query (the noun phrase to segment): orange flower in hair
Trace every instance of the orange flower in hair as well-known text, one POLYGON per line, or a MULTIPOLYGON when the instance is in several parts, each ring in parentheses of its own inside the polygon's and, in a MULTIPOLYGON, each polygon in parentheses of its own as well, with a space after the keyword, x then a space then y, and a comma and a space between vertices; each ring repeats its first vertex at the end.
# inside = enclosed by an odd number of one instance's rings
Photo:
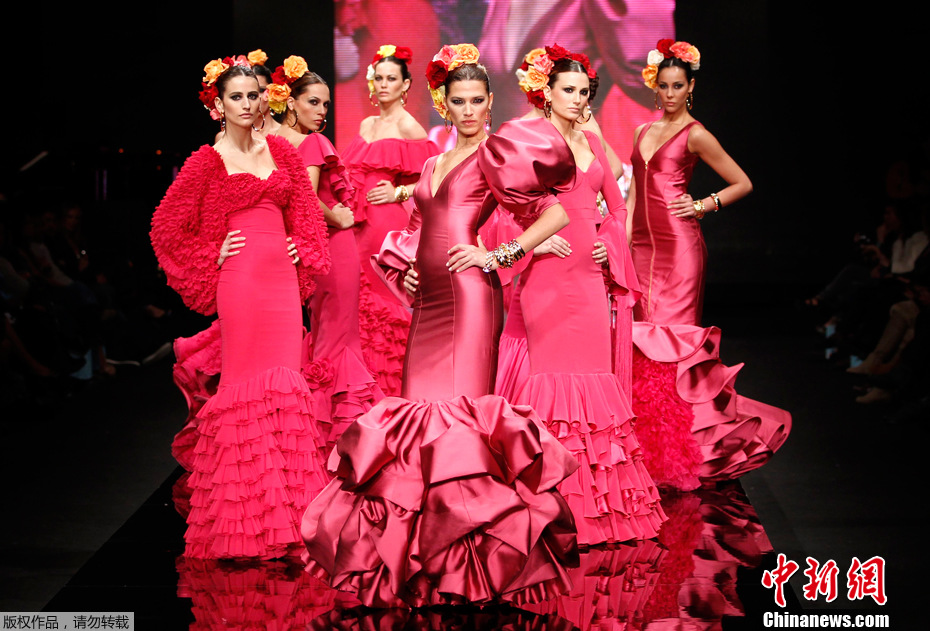
POLYGON ((229 65, 223 62, 222 59, 215 59, 207 63, 204 67, 205 77, 201 80, 207 85, 212 85, 220 75, 228 69, 229 65))
POLYGON ((263 65, 268 61, 268 56, 262 49, 257 49, 248 53, 247 58, 251 65, 263 65))

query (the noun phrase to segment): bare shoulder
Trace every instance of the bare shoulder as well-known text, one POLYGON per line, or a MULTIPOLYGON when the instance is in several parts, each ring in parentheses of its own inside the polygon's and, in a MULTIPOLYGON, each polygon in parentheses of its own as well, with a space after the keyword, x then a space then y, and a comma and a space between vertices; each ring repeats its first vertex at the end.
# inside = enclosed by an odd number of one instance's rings
POLYGON ((701 124, 698 123, 691 126, 688 132, 688 148, 693 153, 701 153, 701 151, 720 147, 720 144, 714 135, 710 132, 701 124))
POLYGON ((398 121, 398 130, 402 138, 409 140, 420 140, 428 137, 426 132, 422 125, 411 115, 408 113, 398 121))
POLYGON ((647 124, 648 123, 643 123, 638 126, 634 131, 634 143, 638 140, 641 135, 647 124))
POLYGON ((360 124, 359 133, 363 137, 370 133, 371 130, 377 117, 378 116, 370 116, 363 119, 360 124))

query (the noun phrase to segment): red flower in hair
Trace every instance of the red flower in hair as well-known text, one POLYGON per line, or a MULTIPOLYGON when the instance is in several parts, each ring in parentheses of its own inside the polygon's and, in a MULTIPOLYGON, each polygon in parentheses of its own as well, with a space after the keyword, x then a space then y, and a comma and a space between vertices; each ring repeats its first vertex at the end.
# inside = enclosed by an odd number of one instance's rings
POLYGON ((548 56, 550 60, 554 62, 560 59, 567 58, 571 58, 571 52, 557 44, 553 44, 553 46, 546 46, 545 49, 548 56))
POLYGON ((204 106, 210 109, 214 108, 215 103, 215 99, 218 95, 218 91, 215 85, 207 86, 199 93, 199 97, 204 106))
POLYGON ((543 109, 546 103, 545 95, 542 90, 535 90, 537 91, 528 92, 527 97, 528 101, 536 108, 543 109))
POLYGON ((674 39, 665 38, 658 41, 656 48, 663 54, 665 58, 669 58, 673 56, 673 54, 671 50, 671 46, 675 43, 674 39))
POLYGON ((287 78, 283 65, 282 66, 278 66, 272 74, 272 82, 281 85, 285 85, 288 83, 287 78))
POLYGON ((409 47, 397 46, 395 52, 393 56, 398 59, 403 61, 409 65, 412 61, 412 51, 409 47))
POLYGON ((448 71, 446 65, 440 60, 433 60, 428 65, 426 71, 426 75, 429 86, 433 89, 438 89, 444 82, 448 75, 448 71))

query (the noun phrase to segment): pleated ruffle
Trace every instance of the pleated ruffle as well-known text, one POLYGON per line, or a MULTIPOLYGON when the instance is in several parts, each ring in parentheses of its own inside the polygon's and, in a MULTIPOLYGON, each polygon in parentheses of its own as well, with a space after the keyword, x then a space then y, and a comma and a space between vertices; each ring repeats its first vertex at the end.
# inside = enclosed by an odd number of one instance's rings
POLYGON ((571 507, 578 531, 578 544, 589 545, 655 537, 666 517, 660 505, 658 489, 643 464, 640 446, 633 429, 633 415, 629 405, 621 394, 616 376, 610 373, 571 374, 559 373, 541 373, 530 376, 515 401, 533 408, 551 432, 575 457, 580 466, 577 471, 560 485, 559 490, 571 507))
POLYGON ((215 394, 218 385, 222 362, 222 345, 219 320, 214 320, 208 328, 189 338, 177 338, 173 344, 176 361, 173 367, 173 379, 185 399, 188 409, 188 414, 185 424, 172 441, 172 456, 188 471, 192 469, 193 451, 197 439, 196 432, 197 415, 207 400, 215 394))
MULTIPOLYGON (((734 383, 743 363, 729 368, 719 360, 720 329, 714 327, 704 328, 687 325, 661 326, 644 322, 635 322, 633 330, 633 343, 645 357, 656 362, 674 365, 674 390, 683 402, 690 405, 693 416, 691 433, 701 455, 701 463, 697 476, 703 481, 718 481, 736 478, 764 464, 786 440, 791 428, 791 416, 787 411, 738 395, 734 383)), ((662 434, 662 443, 644 444, 645 449, 656 452, 669 448, 668 437, 662 434)), ((648 380, 634 376, 634 392, 648 386, 648 380)), ((641 398, 657 398, 659 392, 641 392, 641 398)), ((647 423, 654 416, 643 416, 640 425, 647 423)))
POLYGON ((318 449, 320 440, 313 423, 313 401, 304 378, 295 371, 281 367, 268 370, 243 383, 222 386, 198 413, 197 441, 188 485, 192 491, 184 556, 201 559, 247 557, 267 559, 284 556, 300 546, 298 527, 301 513, 328 481, 318 449))
POLYGON ((344 432, 329 462, 337 477, 307 509, 301 530, 307 547, 307 569, 338 589, 352 592, 367 606, 421 606, 446 603, 534 602, 562 593, 571 586, 564 569, 579 562, 570 510, 554 487, 577 467, 573 457, 545 430, 529 408, 509 405, 502 397, 487 396, 476 399, 461 397, 448 401, 427 403, 387 397, 344 432))
POLYGON ((402 385, 403 364, 409 330, 411 323, 411 314, 406 308, 384 297, 372 290, 369 279, 363 271, 361 275, 359 299, 360 335, 365 361, 383 393, 388 396, 396 396, 400 394, 402 385))

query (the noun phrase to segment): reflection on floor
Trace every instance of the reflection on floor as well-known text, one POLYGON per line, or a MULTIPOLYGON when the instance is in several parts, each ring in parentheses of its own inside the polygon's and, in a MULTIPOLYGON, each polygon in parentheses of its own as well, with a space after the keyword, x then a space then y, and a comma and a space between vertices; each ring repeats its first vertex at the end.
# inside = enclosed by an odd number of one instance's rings
POLYGON ((181 557, 183 524, 174 507, 171 489, 178 477, 170 478, 47 606, 47 611, 135 611, 138 628, 189 629, 530 629, 701 630, 758 628, 759 611, 772 608, 772 594, 760 586, 761 569, 772 567, 772 548, 756 514, 738 482, 662 498, 669 519, 657 539, 583 551, 581 567, 571 570, 574 591, 557 599, 523 607, 443 608, 413 611, 363 609, 349 594, 335 592, 303 572, 298 560, 247 563, 190 561, 181 557))

